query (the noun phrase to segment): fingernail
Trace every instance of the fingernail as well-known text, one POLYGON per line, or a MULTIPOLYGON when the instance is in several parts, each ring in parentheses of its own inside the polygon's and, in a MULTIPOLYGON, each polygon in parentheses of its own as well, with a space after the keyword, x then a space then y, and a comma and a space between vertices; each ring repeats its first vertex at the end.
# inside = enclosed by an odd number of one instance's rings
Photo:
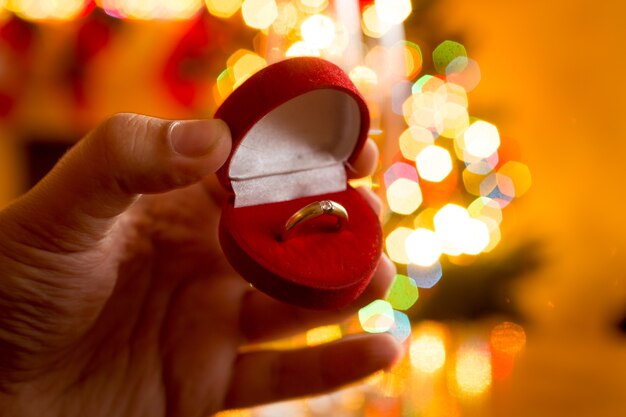
POLYGON ((210 153, 214 149, 217 142, 224 133, 225 125, 223 122, 216 120, 188 120, 184 121, 177 121, 171 124, 169 131, 170 144, 174 152, 186 157, 195 158, 203 157, 210 153))

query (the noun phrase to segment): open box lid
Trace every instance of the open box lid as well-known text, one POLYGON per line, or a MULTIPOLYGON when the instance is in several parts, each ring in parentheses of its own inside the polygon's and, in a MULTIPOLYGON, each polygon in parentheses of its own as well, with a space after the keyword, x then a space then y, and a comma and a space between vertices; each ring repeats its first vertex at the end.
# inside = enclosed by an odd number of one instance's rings
POLYGON ((332 63, 318 58, 301 57, 286 60, 269 66, 253 75, 231 94, 219 108, 215 117, 224 120, 230 128, 233 141, 233 149, 229 158, 217 174, 222 185, 235 195, 235 208, 291 200, 307 196, 343 191, 347 187, 345 164, 353 162, 366 141, 369 125, 369 115, 365 101, 345 72, 332 63))

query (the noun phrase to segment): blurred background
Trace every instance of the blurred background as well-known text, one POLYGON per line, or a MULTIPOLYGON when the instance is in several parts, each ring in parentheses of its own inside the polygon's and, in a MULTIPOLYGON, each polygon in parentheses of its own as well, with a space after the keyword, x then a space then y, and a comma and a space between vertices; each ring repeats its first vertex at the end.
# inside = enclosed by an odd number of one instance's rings
MULTIPOLYGON (((344 25, 346 37, 359 45, 354 53, 324 49, 323 57, 337 58, 369 100, 373 123, 371 134, 383 151, 378 175, 366 182, 393 207, 395 198, 388 177, 415 178, 394 168, 395 162, 413 163, 398 137, 412 124, 402 101, 394 113, 394 87, 401 77, 408 83, 402 100, 425 93, 424 73, 450 81, 451 73, 436 67, 444 57, 432 53, 447 39, 463 44, 468 58, 479 65, 479 84, 466 89, 469 114, 498 126, 501 158, 483 174, 498 172, 509 159, 523 164, 525 195, 507 194, 499 183, 500 194, 479 192, 473 197, 462 171, 472 162, 459 157, 440 190, 424 179, 417 160, 421 190, 417 209, 389 209, 384 221, 387 235, 410 222, 411 230, 437 221, 429 213, 449 202, 467 206, 474 198, 490 197, 503 214, 496 241, 491 227, 488 251, 477 256, 438 253, 444 277, 431 289, 421 284, 419 301, 405 311, 412 324, 412 334, 404 339, 408 354, 398 368, 331 395, 229 413, 223 415, 284 416, 622 416, 626 414, 626 203, 622 182, 626 165, 626 85, 622 72, 626 65, 626 5, 620 2, 554 1, 501 2, 497 1, 422 0, 410 2, 409 13, 392 25, 368 20, 368 9, 378 10, 374 1, 247 1, 0 0, 0 206, 8 203, 39 180, 70 145, 112 113, 127 111, 174 119, 210 117, 227 95, 257 69, 286 56, 321 54, 298 42, 298 13, 317 14, 324 3, 344 25), (391 48, 404 38, 417 46, 402 51, 401 71, 387 85, 369 54, 378 46, 391 48), (359 35, 349 25, 356 9, 359 35)), ((276 346, 286 347, 324 342, 356 330, 359 322, 318 329, 276 346)), ((437 144, 454 155, 459 153, 457 143, 437 138, 437 144)), ((411 276, 410 262, 396 257, 400 273, 411 276)), ((393 241, 387 240, 387 252, 393 251, 393 241)), ((519 193, 519 180, 510 176, 519 193)))

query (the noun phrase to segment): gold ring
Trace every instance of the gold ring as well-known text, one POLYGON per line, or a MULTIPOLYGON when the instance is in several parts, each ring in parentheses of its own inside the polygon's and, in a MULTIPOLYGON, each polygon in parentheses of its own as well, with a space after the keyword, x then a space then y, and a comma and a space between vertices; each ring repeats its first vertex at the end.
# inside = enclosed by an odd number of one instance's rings
POLYGON ((338 218, 338 225, 345 221, 346 223, 348 220, 348 214, 346 209, 339 203, 329 200, 324 200, 311 203, 302 208, 297 211, 289 218, 285 224, 285 232, 288 232, 299 224, 323 215, 332 215, 338 218))

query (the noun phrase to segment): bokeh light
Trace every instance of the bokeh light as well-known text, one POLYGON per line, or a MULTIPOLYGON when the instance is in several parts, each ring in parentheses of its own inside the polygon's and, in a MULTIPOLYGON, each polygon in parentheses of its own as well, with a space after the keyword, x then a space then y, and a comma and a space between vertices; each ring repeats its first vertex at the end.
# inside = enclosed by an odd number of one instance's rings
POLYGON ((203 0, 167 0, 163 1, 155 0, 128 0, 124 1, 114 0, 101 0, 101 6, 109 15, 120 18, 143 20, 179 20, 188 19, 198 14, 203 8, 206 5, 203 0))
POLYGON ((224 18, 229 18, 235 14, 240 8, 242 4, 243 0, 205 0, 206 6, 209 12, 213 15, 217 17, 224 18))
POLYGON ((323 11, 327 8, 329 3, 328 0, 298 0, 296 3, 301 10, 306 13, 312 14, 319 13, 323 11))
POLYGON ((386 298, 385 299, 391 304, 394 309, 401 310, 406 310, 413 306, 418 299, 419 293, 416 282, 411 278, 401 274, 396 274, 393 281, 386 298))
POLYGON ((323 49, 329 47, 335 39, 335 25, 332 19, 323 15, 314 15, 307 18, 301 25, 301 31, 302 37, 306 43, 317 49, 323 49))
POLYGON ((356 66, 350 71, 349 76, 353 82, 362 93, 366 94, 374 90, 378 84, 378 76, 374 70, 366 66, 356 66))
POLYGON ((445 334, 439 325, 429 322, 424 322, 417 327, 414 331, 412 340, 409 349, 410 361, 413 368, 422 373, 431 374, 436 372, 442 368, 446 362, 445 334))
POLYGON ((449 255, 457 256, 463 253, 467 224, 470 218, 466 209, 455 204, 447 204, 438 211, 434 218, 435 231, 441 240, 442 244, 442 251, 449 255))
POLYGON ((321 52, 316 48, 309 44, 303 41, 297 41, 292 45, 288 48, 285 54, 286 57, 310 56, 319 57, 321 52))
POLYGON ((441 278, 443 273, 441 263, 438 261, 433 264, 429 266, 421 266, 414 264, 409 264, 407 268, 407 272, 409 276, 415 281, 418 288, 431 288, 438 283, 441 278))
POLYGON ((464 134, 464 138, 465 150, 472 155, 481 158, 487 158, 497 151, 497 150, 500 145, 500 137, 497 129, 493 124, 480 120, 471 124, 464 134))
POLYGON ((462 60, 465 60, 465 66, 467 63, 467 52, 464 46, 456 41, 446 40, 436 47, 433 52, 433 63, 436 71, 440 74, 446 74, 446 70, 451 62, 458 60, 456 65, 462 68, 462 60))
POLYGON ((391 56, 396 56, 400 57, 400 65, 393 66, 392 70, 401 77, 407 80, 411 80, 422 70, 423 60, 421 49, 417 44, 409 41, 402 41, 393 45, 390 51, 391 56))
POLYGON ((530 170, 525 164, 514 161, 508 161, 503 166, 498 169, 498 174, 506 177, 510 179, 513 185, 514 191, 514 196, 518 198, 525 194, 530 187, 532 182, 530 170))
POLYGON ((415 161, 420 152, 430 145, 434 144, 435 139, 431 131, 420 126, 411 126, 402 133, 399 138, 399 146, 402 154, 407 160, 415 161))
POLYGON ((389 302, 382 300, 376 300, 359 310, 358 315, 359 321, 362 327, 366 332, 373 333, 381 333, 389 331, 394 324, 394 310, 389 302))
POLYGON ((327 343, 340 339, 342 336, 342 332, 340 326, 336 325, 330 325, 326 326, 323 326, 308 330, 306 333, 306 342, 308 346, 314 346, 322 344, 327 343))
POLYGON ((250 27, 258 29, 265 29, 272 25, 272 24, 278 15, 278 8, 275 0, 244 0, 241 9, 244 22, 250 27))
POLYGON ((505 207, 512 201, 515 196, 515 190, 513 182, 510 177, 497 173, 492 173, 484 178, 480 184, 480 195, 491 198, 499 204, 501 208, 505 207))
POLYGON ((405 242, 406 250, 410 262, 417 265, 427 267, 432 265, 439 260, 442 253, 442 245, 440 239, 434 231, 422 228, 418 228, 409 235, 405 242))
POLYGON ((276 35, 283 36, 288 35, 291 31, 295 29, 298 23, 299 18, 299 14, 298 10, 294 4, 290 2, 285 2, 278 5, 278 14, 272 25, 272 28, 276 35))
POLYGON ((418 182, 403 178, 399 178, 387 187, 386 193, 387 201, 391 210, 396 213, 406 215, 411 214, 417 210, 422 203, 423 199, 421 189, 418 182))
POLYGON ((440 182, 448 176, 452 170, 452 161, 449 153, 446 149, 433 145, 429 145, 419 153, 416 159, 416 166, 420 177, 427 181, 436 182, 440 182))
POLYGON ((244 49, 240 49, 233 54, 227 61, 228 68, 232 68, 232 74, 235 81, 234 84, 234 89, 248 78, 259 70, 265 67, 267 64, 266 60, 254 52, 244 49))
POLYGON ((454 83, 463 87, 467 93, 474 90, 481 80, 481 73, 479 65, 476 61, 470 58, 459 56, 450 62, 450 63, 446 68, 446 79, 450 82, 454 83))
POLYGON ((521 326, 511 322, 506 321, 501 323, 500 323, 493 328, 490 334, 490 341, 492 348, 496 351, 504 353, 508 355, 515 355, 519 353, 524 349, 526 342, 526 334, 524 330, 521 326))
POLYGON ((411 14, 412 10, 411 0, 375 0, 375 10, 381 21, 391 24, 400 24, 411 14))
POLYGON ((491 354, 488 344, 478 340, 470 340, 461 345, 456 354, 456 358, 455 375, 457 386, 460 392, 470 395, 478 395, 483 393, 490 387, 492 380, 491 354))
POLYGON ((389 23, 382 20, 373 5, 370 5, 365 8, 362 14, 362 29, 364 34, 373 38, 380 38, 386 34, 391 28, 392 24, 389 23))
POLYGON ((19 16, 27 20, 68 20, 76 18, 82 12, 86 6, 86 0, 12 0, 10 4, 12 11, 19 16))
POLYGON ((394 310, 394 323, 388 331, 399 343, 403 343, 410 337, 411 333, 411 325, 409 317, 404 313, 394 310))
POLYGON ((406 240, 413 230, 405 227, 398 227, 387 235, 385 242, 387 254, 392 261, 401 264, 408 264, 409 260, 405 245, 406 240))

